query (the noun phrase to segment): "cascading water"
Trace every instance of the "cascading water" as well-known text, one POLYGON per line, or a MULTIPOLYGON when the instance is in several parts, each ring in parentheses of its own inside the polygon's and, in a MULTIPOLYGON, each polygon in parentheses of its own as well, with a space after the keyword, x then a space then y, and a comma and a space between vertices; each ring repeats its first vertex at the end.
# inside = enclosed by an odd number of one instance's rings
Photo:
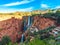
POLYGON ((28 16, 28 26, 30 26, 31 22, 30 16, 28 16))
MULTIPOLYGON (((31 16, 28 16, 28 17, 24 17, 24 32, 28 29, 29 29, 32 23, 32 19, 33 20, 31 16), (25 19, 27 18, 27 21, 25 19), (27 26, 26 24, 27 23, 27 26)), ((23 32, 21 39, 22 44, 23 43, 25 38, 24 34, 23 32)))
MULTIPOLYGON (((24 22, 24 31, 26 31, 28 27, 29 28, 31 24, 31 16, 28 16, 28 24, 26 25, 26 22, 24 22)), ((24 39, 25 37, 24 37, 24 33, 22 34, 21 41, 23 43, 24 42, 24 39)), ((24 21, 26 21, 24 20, 24 21)))
POLYGON ((28 16, 28 17, 24 17, 24 31, 26 31, 28 27, 29 29, 30 25, 31 25, 31 16, 28 16), (26 21, 25 19, 27 18, 27 22, 26 21), (27 24, 26 24, 27 23, 27 24))
POLYGON ((24 40, 24 34, 22 34, 21 41, 22 43, 24 40))

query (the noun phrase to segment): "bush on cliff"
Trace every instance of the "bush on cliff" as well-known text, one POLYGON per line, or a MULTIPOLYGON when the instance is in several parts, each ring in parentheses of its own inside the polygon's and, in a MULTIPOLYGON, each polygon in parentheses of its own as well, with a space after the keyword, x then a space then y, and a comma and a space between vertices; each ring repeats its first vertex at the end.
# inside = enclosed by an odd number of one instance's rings
POLYGON ((8 45, 9 43, 10 41, 11 43, 11 40, 9 36, 4 36, 2 39, 1 44, 4 45, 8 45))

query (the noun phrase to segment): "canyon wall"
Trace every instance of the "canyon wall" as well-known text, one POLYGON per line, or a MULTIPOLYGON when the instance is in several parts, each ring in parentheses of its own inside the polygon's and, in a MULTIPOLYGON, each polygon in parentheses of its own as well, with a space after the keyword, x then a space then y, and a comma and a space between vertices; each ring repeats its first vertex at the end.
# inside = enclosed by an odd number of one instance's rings
MULTIPOLYGON (((24 17, 20 19, 19 18, 14 18, 13 16, 12 18, 0 21, 0 40, 2 39, 3 36, 9 36, 11 38, 12 42, 15 42, 18 41, 21 38, 21 36, 24 31, 23 31, 24 30, 24 26, 25 26, 25 29, 28 23, 28 17, 25 17, 25 18, 24 17), (23 18, 24 18, 25 21, 24 21, 24 23, 23 23, 23 18), (26 21, 26 22, 25 22, 26 21), (25 25, 24 25, 25 24, 25 25)), ((31 18, 32 18, 31 21, 32 21, 32 26, 34 26, 37 27, 39 30, 42 30, 49 27, 55 25, 55 20, 52 19, 50 18, 41 17, 41 16, 32 16, 31 18)))
POLYGON ((54 26, 55 24, 55 20, 51 19, 52 18, 47 18, 39 16, 34 16, 33 19, 34 20, 32 26, 34 26, 38 28, 40 30, 42 30, 51 26, 54 26))
POLYGON ((21 35, 23 31, 23 20, 22 19, 18 19, 13 17, 11 18, 6 20, 0 21, 0 41, 2 37, 5 36, 9 36, 11 38, 12 42, 16 42, 17 40, 21 38, 21 35))

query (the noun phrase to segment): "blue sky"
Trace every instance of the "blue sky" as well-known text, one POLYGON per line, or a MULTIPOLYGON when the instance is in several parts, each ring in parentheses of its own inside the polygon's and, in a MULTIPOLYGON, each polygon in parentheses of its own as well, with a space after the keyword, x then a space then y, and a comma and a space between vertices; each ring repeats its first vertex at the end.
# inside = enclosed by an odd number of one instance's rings
POLYGON ((40 10, 47 9, 53 9, 60 8, 60 0, 0 0, 0 12, 4 13, 3 12, 5 13, 10 12, 22 11, 24 12, 27 11, 38 10, 42 9, 40 10))

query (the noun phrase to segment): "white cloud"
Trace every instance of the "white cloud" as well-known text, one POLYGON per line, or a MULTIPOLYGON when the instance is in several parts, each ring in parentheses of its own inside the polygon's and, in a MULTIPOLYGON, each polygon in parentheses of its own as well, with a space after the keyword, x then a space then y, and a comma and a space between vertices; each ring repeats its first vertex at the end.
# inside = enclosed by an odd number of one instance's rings
POLYGON ((41 4, 41 8, 47 8, 50 7, 46 4, 41 4))
POLYGON ((60 6, 56 6, 55 8, 58 8, 56 9, 60 8, 60 6))
POLYGON ((34 10, 33 9, 33 7, 27 7, 29 8, 17 9, 10 9, 12 8, 8 9, 10 8, 2 9, 4 8, 0 9, 0 13, 10 13, 18 11, 25 12, 34 10))
POLYGON ((22 0, 24 1, 19 1, 6 4, 1 5, 4 6, 14 6, 24 4, 30 3, 31 2, 35 0, 29 0, 31 1, 27 0, 22 0))

